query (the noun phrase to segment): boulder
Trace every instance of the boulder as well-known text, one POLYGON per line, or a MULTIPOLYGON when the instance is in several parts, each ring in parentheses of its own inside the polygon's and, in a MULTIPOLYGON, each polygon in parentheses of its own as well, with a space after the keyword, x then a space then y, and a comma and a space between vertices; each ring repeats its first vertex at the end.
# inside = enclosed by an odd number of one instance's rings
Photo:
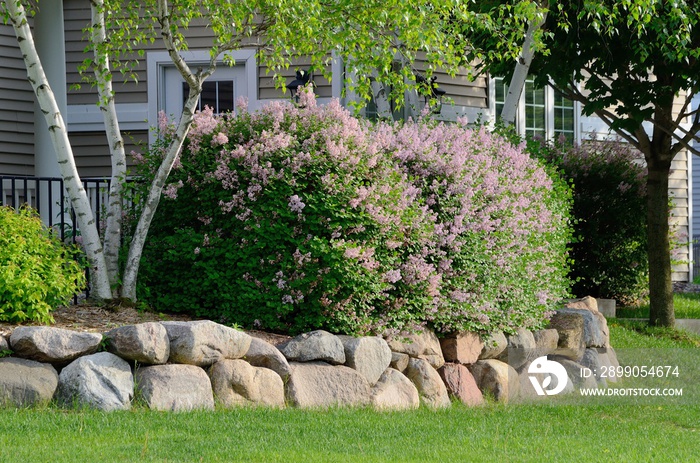
MULTIPOLYGON (((563 379, 565 382, 563 389, 557 392, 559 380, 556 374, 539 372, 543 369, 542 364, 537 364, 533 367, 533 363, 538 362, 539 358, 527 363, 517 370, 520 382, 520 398, 544 398, 553 395, 559 395, 568 394, 574 392, 573 383, 569 379, 565 369, 563 369, 563 379), (539 395, 533 384, 533 379, 538 383, 544 395, 539 395), (551 392, 556 392, 556 394, 551 394, 551 392)), ((550 362, 545 356, 541 356, 545 362, 550 362)))
POLYGON ((151 322, 114 328, 103 335, 107 341, 107 351, 119 356, 124 359, 130 360, 145 364, 163 364, 167 362, 170 352, 170 343, 167 331, 161 323, 151 322))
POLYGON ((536 357, 552 354, 555 352, 558 346, 559 335, 556 329, 543 329, 539 330, 533 331, 533 337, 535 341, 536 349, 536 357))
POLYGON ((251 337, 250 347, 244 357, 252 366, 268 368, 276 373, 283 379, 287 379, 290 374, 290 367, 287 360, 277 347, 259 338, 251 337))
POLYGON ((590 296, 586 296, 586 297, 578 299, 574 299, 569 301, 565 303, 564 308, 575 309, 582 309, 587 310, 591 312, 599 312, 598 301, 594 298, 590 296))
POLYGON ((134 395, 134 382, 129 363, 117 356, 108 352, 101 352, 94 354, 80 357, 61 370, 56 397, 63 406, 85 406, 104 411, 121 410, 129 409, 134 395))
POLYGON ((440 354, 432 354, 428 355, 421 355, 416 358, 425 360, 436 370, 441 367, 445 364, 444 357, 440 354))
POLYGON ((304 333, 279 346, 281 352, 286 357, 288 361, 300 362, 321 361, 337 365, 344 364, 346 360, 344 348, 340 339, 336 336, 324 330, 317 330, 308 333, 304 333))
POLYGON ((16 356, 42 362, 61 364, 65 364, 81 356, 88 355, 96 352, 102 339, 102 335, 97 333, 77 332, 64 329, 45 326, 21 326, 14 330, 10 338, 11 347, 16 356))
POLYGON ((142 367, 136 371, 135 378, 137 396, 141 398, 149 408, 164 411, 184 411, 196 409, 214 409, 214 401, 210 379, 204 370, 198 366, 182 364, 167 364, 142 367))
POLYGON ((609 346, 609 332, 606 318, 598 311, 594 312, 584 309, 560 309, 556 313, 573 314, 578 314, 582 316, 584 321, 583 332, 583 340, 585 347, 605 347, 609 346))
POLYGON ((388 344, 392 352, 396 352, 403 353, 415 358, 419 358, 422 356, 442 356, 442 351, 439 340, 433 331, 425 329, 419 332, 402 337, 395 337, 387 339, 388 344))
POLYGON ((406 375, 413 383, 416 387, 423 403, 432 408, 445 408, 450 406, 451 404, 446 387, 437 371, 430 364, 427 360, 416 358, 411 358, 406 371, 406 375))
POLYGON ((585 350, 585 351, 581 361, 580 362, 581 365, 589 369, 595 378, 599 387, 607 387, 607 376, 603 376, 603 372, 601 360, 597 349, 589 348, 585 350))
POLYGON ((226 359, 213 364, 209 370, 209 374, 215 399, 225 407, 232 407, 244 405, 256 405, 283 408, 285 404, 284 384, 280 376, 272 370, 264 367, 255 367, 240 359, 226 359))
POLYGON ((169 361, 176 363, 187 364, 199 366, 207 366, 224 359, 235 359, 243 357, 249 349, 251 337, 243 332, 211 321, 201 320, 202 321, 183 322, 177 321, 161 322, 167 332, 170 343, 170 352, 169 361))
POLYGON ((398 371, 402 373, 406 370, 410 358, 408 354, 400 353, 396 352, 392 352, 392 356, 390 366, 398 371))
POLYGON ((17 407, 24 407, 47 403, 53 398, 58 384, 58 374, 52 365, 25 359, 9 357, 0 359, 0 407, 7 405, 13 405, 17 407))
POLYGON ((447 363, 437 371, 443 381, 450 396, 454 397, 463 403, 470 406, 482 405, 484 401, 482 393, 479 389, 472 375, 467 368, 463 365, 455 363, 447 363))
POLYGON ((506 403, 510 400, 516 399, 519 395, 520 384, 518 374, 513 367, 501 361, 494 359, 481 360, 468 367, 483 394, 489 395, 497 401, 506 403))
POLYGON ((556 352, 557 355, 565 357, 578 362, 582 357, 585 350, 584 339, 584 317, 579 313, 556 311, 552 317, 549 325, 551 329, 556 329, 559 337, 556 352))
POLYGON ((477 333, 469 332, 455 334, 442 339, 441 338, 440 343, 444 359, 448 362, 454 362, 462 364, 470 364, 474 363, 478 360, 481 353, 484 348, 484 343, 481 338, 477 333))
POLYGON ((555 355, 550 359, 558 362, 565 368, 570 379, 576 389, 586 388, 587 389, 596 389, 598 384, 594 375, 587 376, 584 372, 585 368, 582 364, 573 361, 565 357, 555 355))
POLYGON ((292 373, 285 387, 286 398, 292 405, 303 408, 312 408, 338 406, 363 406, 370 404, 370 385, 364 377, 355 370, 345 366, 336 366, 323 362, 314 362, 302 363, 290 362, 292 373))
POLYGON ((392 368, 388 368, 381 376, 376 384, 371 391, 371 403, 376 409, 385 410, 383 409, 397 410, 414 409, 419 407, 420 403, 420 399, 418 391, 415 386, 408 378, 398 371, 392 368))
POLYGON ((10 349, 9 344, 6 338, 2 335, 0 335, 0 352, 3 352, 11 350, 10 349))
POLYGON ((537 356, 536 343, 532 332, 524 328, 518 328, 515 334, 507 335, 507 348, 498 357, 499 360, 507 363, 515 369, 520 367, 529 361, 534 360, 537 356))
POLYGON ((380 337, 361 337, 357 338, 350 336, 338 336, 343 345, 346 359, 346 366, 354 369, 364 376, 371 386, 375 385, 384 372, 390 365, 392 357, 392 352, 384 339, 380 337))
POLYGON ((483 339, 484 345, 478 359, 480 360, 496 358, 507 348, 507 337, 500 331, 490 333, 486 338, 483 339))
POLYGON ((606 369, 607 376, 606 381, 610 383, 616 383, 618 380, 617 375, 610 374, 611 368, 617 368, 619 365, 616 354, 613 348, 610 347, 606 348, 600 348, 596 349, 601 366, 601 367, 606 369))

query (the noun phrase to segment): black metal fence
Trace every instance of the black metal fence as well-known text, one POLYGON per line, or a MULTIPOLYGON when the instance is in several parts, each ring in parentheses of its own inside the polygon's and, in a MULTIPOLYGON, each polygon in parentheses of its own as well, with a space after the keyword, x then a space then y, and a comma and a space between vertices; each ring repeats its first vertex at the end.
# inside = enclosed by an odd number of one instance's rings
MULTIPOLYGON (((0 175, 0 205, 9 206, 16 209, 24 205, 29 205, 37 211, 45 225, 55 230, 59 235, 62 241, 66 243, 78 243, 80 239, 80 232, 76 219, 75 213, 65 192, 62 178, 12 176, 0 175)), ((102 223, 100 218, 105 214, 110 184, 110 179, 98 178, 81 179, 89 199, 98 224, 102 223)), ((85 297, 89 297, 89 270, 86 275, 88 283, 85 292, 85 297)), ((78 295, 73 299, 77 301, 78 295)))
POLYGON ((694 279, 700 275, 700 235, 694 235, 692 242, 692 275, 694 279))

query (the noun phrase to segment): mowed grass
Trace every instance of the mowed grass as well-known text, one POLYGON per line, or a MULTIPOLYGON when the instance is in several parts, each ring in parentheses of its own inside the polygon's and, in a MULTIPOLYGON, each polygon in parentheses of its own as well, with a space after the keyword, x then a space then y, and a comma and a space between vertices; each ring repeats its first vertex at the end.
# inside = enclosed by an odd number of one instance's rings
MULTIPOLYGON (((653 405, 639 401, 635 404, 601 404, 591 398, 571 404, 567 400, 507 405, 492 403, 471 409, 457 403, 447 410, 434 411, 426 408, 408 412, 378 412, 368 409, 297 410, 241 409, 176 413, 153 412, 138 406, 132 411, 107 413, 85 410, 62 410, 52 405, 42 409, 0 409, 0 462, 265 462, 565 462, 579 461, 602 462, 697 462, 700 454, 700 403, 675 404, 656 401, 653 405)), ((612 344, 619 348, 698 348, 700 337, 669 330, 645 331, 641 325, 628 321, 610 320, 612 344)))
MULTIPOLYGON (((674 296, 674 310, 676 319, 700 319, 700 293, 676 293, 674 296)), ((617 318, 641 318, 648 319, 649 315, 649 304, 644 304, 636 307, 627 307, 617 308, 616 312, 617 318)))

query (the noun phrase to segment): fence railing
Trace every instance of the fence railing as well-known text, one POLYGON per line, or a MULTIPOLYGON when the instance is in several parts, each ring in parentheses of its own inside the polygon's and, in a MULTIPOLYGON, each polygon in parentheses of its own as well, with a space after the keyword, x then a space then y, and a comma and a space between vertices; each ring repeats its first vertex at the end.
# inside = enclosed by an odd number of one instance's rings
POLYGON ((700 275, 700 235, 694 235, 692 243, 692 275, 694 279, 700 275))
MULTIPOLYGON (((16 209, 24 205, 28 205, 37 210, 44 224, 53 229, 58 233, 62 241, 66 243, 75 243, 79 241, 80 231, 77 224, 75 212, 71 206, 69 197, 65 194, 63 179, 51 177, 32 177, 0 175, 0 205, 9 206, 16 209)), ((96 223, 100 224, 102 216, 108 202, 110 179, 98 178, 81 179, 89 199, 96 223)), ((89 297, 89 270, 86 274, 88 283, 85 292, 85 297, 89 297)))

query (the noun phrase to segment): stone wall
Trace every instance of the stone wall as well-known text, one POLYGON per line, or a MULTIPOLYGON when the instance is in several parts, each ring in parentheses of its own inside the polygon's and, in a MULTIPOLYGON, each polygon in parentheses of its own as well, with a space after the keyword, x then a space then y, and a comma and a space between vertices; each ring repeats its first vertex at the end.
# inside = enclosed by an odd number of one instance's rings
POLYGON ((485 341, 472 332, 439 339, 429 331, 398 339, 335 335, 321 330, 303 334, 276 346, 238 330, 209 321, 145 323, 116 328, 104 334, 79 332, 49 327, 17 327, 6 340, 0 335, 0 352, 13 352, 0 360, 0 405, 25 407, 54 401, 63 406, 86 406, 104 410, 129 409, 135 399, 155 410, 182 410, 249 405, 284 407, 372 406, 378 409, 412 409, 422 404, 435 408, 450 407, 452 398, 472 406, 483 403, 485 394, 499 401, 538 397, 531 378, 547 359, 555 360, 565 367, 568 378, 564 392, 572 392, 574 388, 604 386, 604 380, 579 375, 583 365, 600 372, 600 365, 615 365, 616 357, 610 345, 606 320, 598 311, 593 298, 573 302, 555 313, 548 329, 533 332, 522 329, 510 336, 494 332, 485 341))

